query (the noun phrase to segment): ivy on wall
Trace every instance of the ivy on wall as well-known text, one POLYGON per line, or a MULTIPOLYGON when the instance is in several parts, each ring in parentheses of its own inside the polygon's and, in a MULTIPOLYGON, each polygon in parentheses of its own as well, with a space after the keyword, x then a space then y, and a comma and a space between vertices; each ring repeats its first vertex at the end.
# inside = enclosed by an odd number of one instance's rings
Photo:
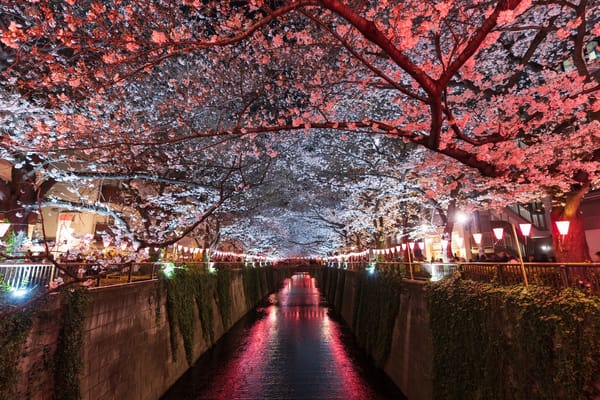
POLYGON ((594 398, 599 394, 593 384, 600 381, 600 299, 588 296, 576 290, 568 289, 558 292, 547 288, 531 287, 527 291, 522 287, 501 287, 453 278, 431 284, 427 294, 434 351, 433 370, 433 398, 450 400, 487 399, 520 399, 569 400, 594 398))
POLYGON ((222 324, 225 329, 230 326, 231 322, 232 304, 231 284, 232 280, 232 271, 225 269, 221 269, 223 270, 219 270, 216 278, 217 282, 217 290, 218 302, 221 313, 222 324))
POLYGON ((339 308, 342 304, 343 294, 347 274, 356 274, 353 310, 353 324, 352 329, 358 345, 371 356, 376 366, 381 368, 385 364, 391 348, 394 324, 398 313, 400 304, 401 282, 397 277, 379 273, 373 275, 366 272, 359 273, 333 268, 325 268, 323 272, 323 286, 328 293, 324 293, 331 305, 339 308))
MULTIPOLYGON (((224 269, 219 269, 216 274, 193 268, 176 268, 173 274, 168 277, 162 274, 161 279, 167 290, 167 312, 169 323, 172 353, 177 354, 178 347, 177 330, 182 337, 187 361, 191 365, 193 361, 193 355, 195 323, 194 303, 201 323, 203 338, 210 344, 215 343, 214 324, 213 299, 217 303, 224 329, 226 329, 231 325, 232 303, 231 285, 234 272, 224 269)), ((243 272, 244 289, 248 305, 253 306, 265 292, 260 274, 264 274, 265 268, 258 269, 252 268, 246 268, 243 272)))
MULTIPOLYGON (((200 269, 183 267, 175 269, 171 276, 161 275, 161 281, 167 288, 167 313, 169 322, 171 346, 175 359, 178 349, 177 330, 182 337, 187 361, 191 366, 194 356, 193 351, 195 340, 194 336, 196 320, 195 311, 197 310, 202 330, 203 337, 207 343, 211 344, 215 341, 214 325, 213 299, 220 299, 217 293, 223 284, 219 285, 217 276, 200 269)), ((226 309, 231 305, 226 303, 225 307, 220 307, 223 315, 231 312, 226 309)), ((219 270, 218 274, 224 272, 219 270)))
POLYGON ((392 341, 394 324, 397 316, 400 304, 401 283, 399 279, 379 273, 372 275, 366 272, 357 273, 356 286, 357 290, 354 302, 354 310, 353 330, 359 345, 371 355, 377 367, 382 368, 389 355, 392 341))
POLYGON ((164 274, 159 275, 165 283, 167 290, 167 296, 166 300, 168 321, 169 321, 171 349, 175 361, 178 348, 177 331, 182 335, 187 362, 191 365, 193 358, 194 328, 195 320, 193 306, 201 277, 201 272, 198 270, 183 268, 176 268, 172 275, 168 277, 164 274))
POLYGON ((243 284, 246 301, 247 305, 250 307, 254 306, 261 298, 263 294, 260 275, 262 268, 247 267, 243 269, 243 284))
POLYGON ((10 400, 16 398, 15 392, 15 386, 19 372, 18 368, 19 362, 22 352, 22 347, 32 326, 32 321, 28 312, 25 313, 13 314, 0 319, 0 400, 10 400))
POLYGON ((83 332, 86 308, 88 301, 88 294, 86 289, 83 288, 72 291, 68 290, 63 291, 63 311, 62 326, 59 334, 56 351, 54 355, 54 398, 57 400, 77 400, 81 399, 80 387, 80 375, 83 365, 82 360, 83 338, 83 332))

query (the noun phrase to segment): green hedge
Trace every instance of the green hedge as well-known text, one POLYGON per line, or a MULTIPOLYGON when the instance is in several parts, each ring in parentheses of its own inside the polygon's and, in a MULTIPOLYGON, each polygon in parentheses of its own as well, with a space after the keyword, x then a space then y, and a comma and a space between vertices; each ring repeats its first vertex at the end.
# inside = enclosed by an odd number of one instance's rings
POLYGON ((464 400, 475 399, 564 400, 593 398, 593 382, 600 382, 600 299, 587 296, 578 291, 569 289, 558 292, 545 288, 501 287, 454 278, 431 284, 427 294, 434 351, 433 370, 433 399, 464 400))

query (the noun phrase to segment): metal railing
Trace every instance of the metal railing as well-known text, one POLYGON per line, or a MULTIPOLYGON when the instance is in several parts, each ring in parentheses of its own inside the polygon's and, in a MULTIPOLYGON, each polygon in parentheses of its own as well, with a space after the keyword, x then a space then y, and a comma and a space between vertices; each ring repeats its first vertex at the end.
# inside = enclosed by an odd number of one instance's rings
MULTIPOLYGON (((33 289, 48 288, 78 281, 82 286, 97 287, 130 283, 147 280, 157 279, 159 271, 164 268, 167 263, 161 262, 128 262, 122 263, 78 262, 69 262, 65 263, 57 263, 58 267, 51 263, 0 263, 0 281, 10 290, 33 289)), ((245 267, 245 262, 188 262, 176 264, 184 264, 189 267, 209 271, 209 268, 235 270, 245 267)))
MULTIPOLYGON (((596 294, 600 294, 600 263, 523 263, 506 263, 496 262, 474 263, 436 263, 418 262, 410 263, 390 261, 371 262, 359 261, 347 261, 326 264, 330 267, 341 268, 354 271, 375 270, 397 275, 405 279, 436 281, 456 273, 460 273, 460 278, 502 285, 524 285, 526 277, 529 284, 560 289, 569 287, 578 288, 596 294)), ((157 279, 158 273, 167 264, 162 262, 120 263, 103 264, 96 262, 59 263, 57 268, 52 263, 0 263, 0 277, 2 282, 13 290, 51 287, 51 282, 62 284, 77 281, 86 286, 96 287, 130 283, 139 281, 157 279)), ((219 269, 239 270, 247 265, 243 262, 189 262, 184 264, 190 267, 208 271, 212 268, 219 269)))
POLYGON ((39 287, 46 287, 53 278, 55 267, 53 264, 16 264, 0 264, 0 275, 2 283, 13 290, 29 289, 39 287))
POLYGON ((374 265, 376 270, 388 273, 397 274, 406 279, 437 281, 458 272, 462 279, 491 283, 505 286, 518 285, 525 285, 525 278, 529 285, 551 287, 556 289, 571 288, 578 288, 596 294, 600 294, 600 263, 522 263, 489 262, 471 263, 437 263, 417 262, 411 263, 388 261, 376 262, 355 261, 357 262, 348 262, 330 263, 330 267, 340 268, 357 271, 367 270, 374 265))

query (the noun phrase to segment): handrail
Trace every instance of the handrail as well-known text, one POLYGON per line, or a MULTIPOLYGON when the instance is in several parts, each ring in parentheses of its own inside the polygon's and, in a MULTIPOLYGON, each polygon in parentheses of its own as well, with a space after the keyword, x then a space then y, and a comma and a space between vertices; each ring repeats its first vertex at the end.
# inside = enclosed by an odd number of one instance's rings
MULTIPOLYGON (((109 263, 98 261, 69 261, 71 262, 48 263, 6 262, 0 263, 0 281, 7 285, 10 290, 27 290, 47 288, 77 281, 84 286, 95 287, 132 283, 140 281, 157 279, 159 270, 165 266, 167 262, 131 262, 109 263)), ((234 262, 225 261, 221 262, 182 262, 177 264, 208 271, 210 267, 217 269, 240 270, 245 266, 245 262, 234 262)))
MULTIPOLYGON (((561 289, 569 287, 576 288, 596 294, 600 294, 600 263, 557 263, 541 262, 523 263, 523 269, 520 263, 490 262, 439 263, 417 262, 408 263, 399 261, 379 261, 371 263, 364 261, 353 261, 328 262, 325 266, 357 271, 377 271, 394 274, 409 280, 412 274, 413 280, 428 281, 436 281, 454 274, 459 274, 461 278, 507 286, 514 285, 524 285, 525 275, 530 284, 561 289)), ((8 262, 0 263, 0 276, 5 284, 16 290, 21 289, 46 288, 58 280, 58 284, 76 280, 87 286, 96 287, 131 283, 139 281, 157 279, 158 271, 166 264, 162 262, 127 262, 103 264, 99 262, 77 262, 57 263, 58 269, 51 263, 22 263, 8 262)), ((221 261, 219 262, 185 262, 177 264, 208 271, 210 267, 217 269, 240 270, 247 265, 243 262, 221 261)))
POLYGON ((507 286, 518 285, 525 285, 526 279, 530 285, 549 287, 556 289, 577 288, 596 294, 600 294, 600 263, 591 263, 587 262, 571 263, 525 262, 522 268, 521 263, 497 262, 476 262, 444 263, 414 262, 410 263, 397 261, 378 261, 369 263, 365 261, 348 261, 344 262, 330 262, 327 266, 357 271, 363 271, 374 265, 376 269, 382 272, 399 274, 403 279, 410 279, 409 267, 413 268, 414 280, 423 280, 436 281, 456 273, 460 274, 460 278, 507 286))

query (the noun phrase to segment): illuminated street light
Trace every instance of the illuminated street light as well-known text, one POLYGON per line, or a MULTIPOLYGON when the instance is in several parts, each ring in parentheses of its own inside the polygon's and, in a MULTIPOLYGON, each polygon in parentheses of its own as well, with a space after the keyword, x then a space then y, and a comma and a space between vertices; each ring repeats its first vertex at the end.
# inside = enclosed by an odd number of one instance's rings
POLYGON ((459 224, 463 224, 467 222, 469 218, 468 219, 468 215, 462 212, 458 212, 455 216, 455 222, 459 224))

